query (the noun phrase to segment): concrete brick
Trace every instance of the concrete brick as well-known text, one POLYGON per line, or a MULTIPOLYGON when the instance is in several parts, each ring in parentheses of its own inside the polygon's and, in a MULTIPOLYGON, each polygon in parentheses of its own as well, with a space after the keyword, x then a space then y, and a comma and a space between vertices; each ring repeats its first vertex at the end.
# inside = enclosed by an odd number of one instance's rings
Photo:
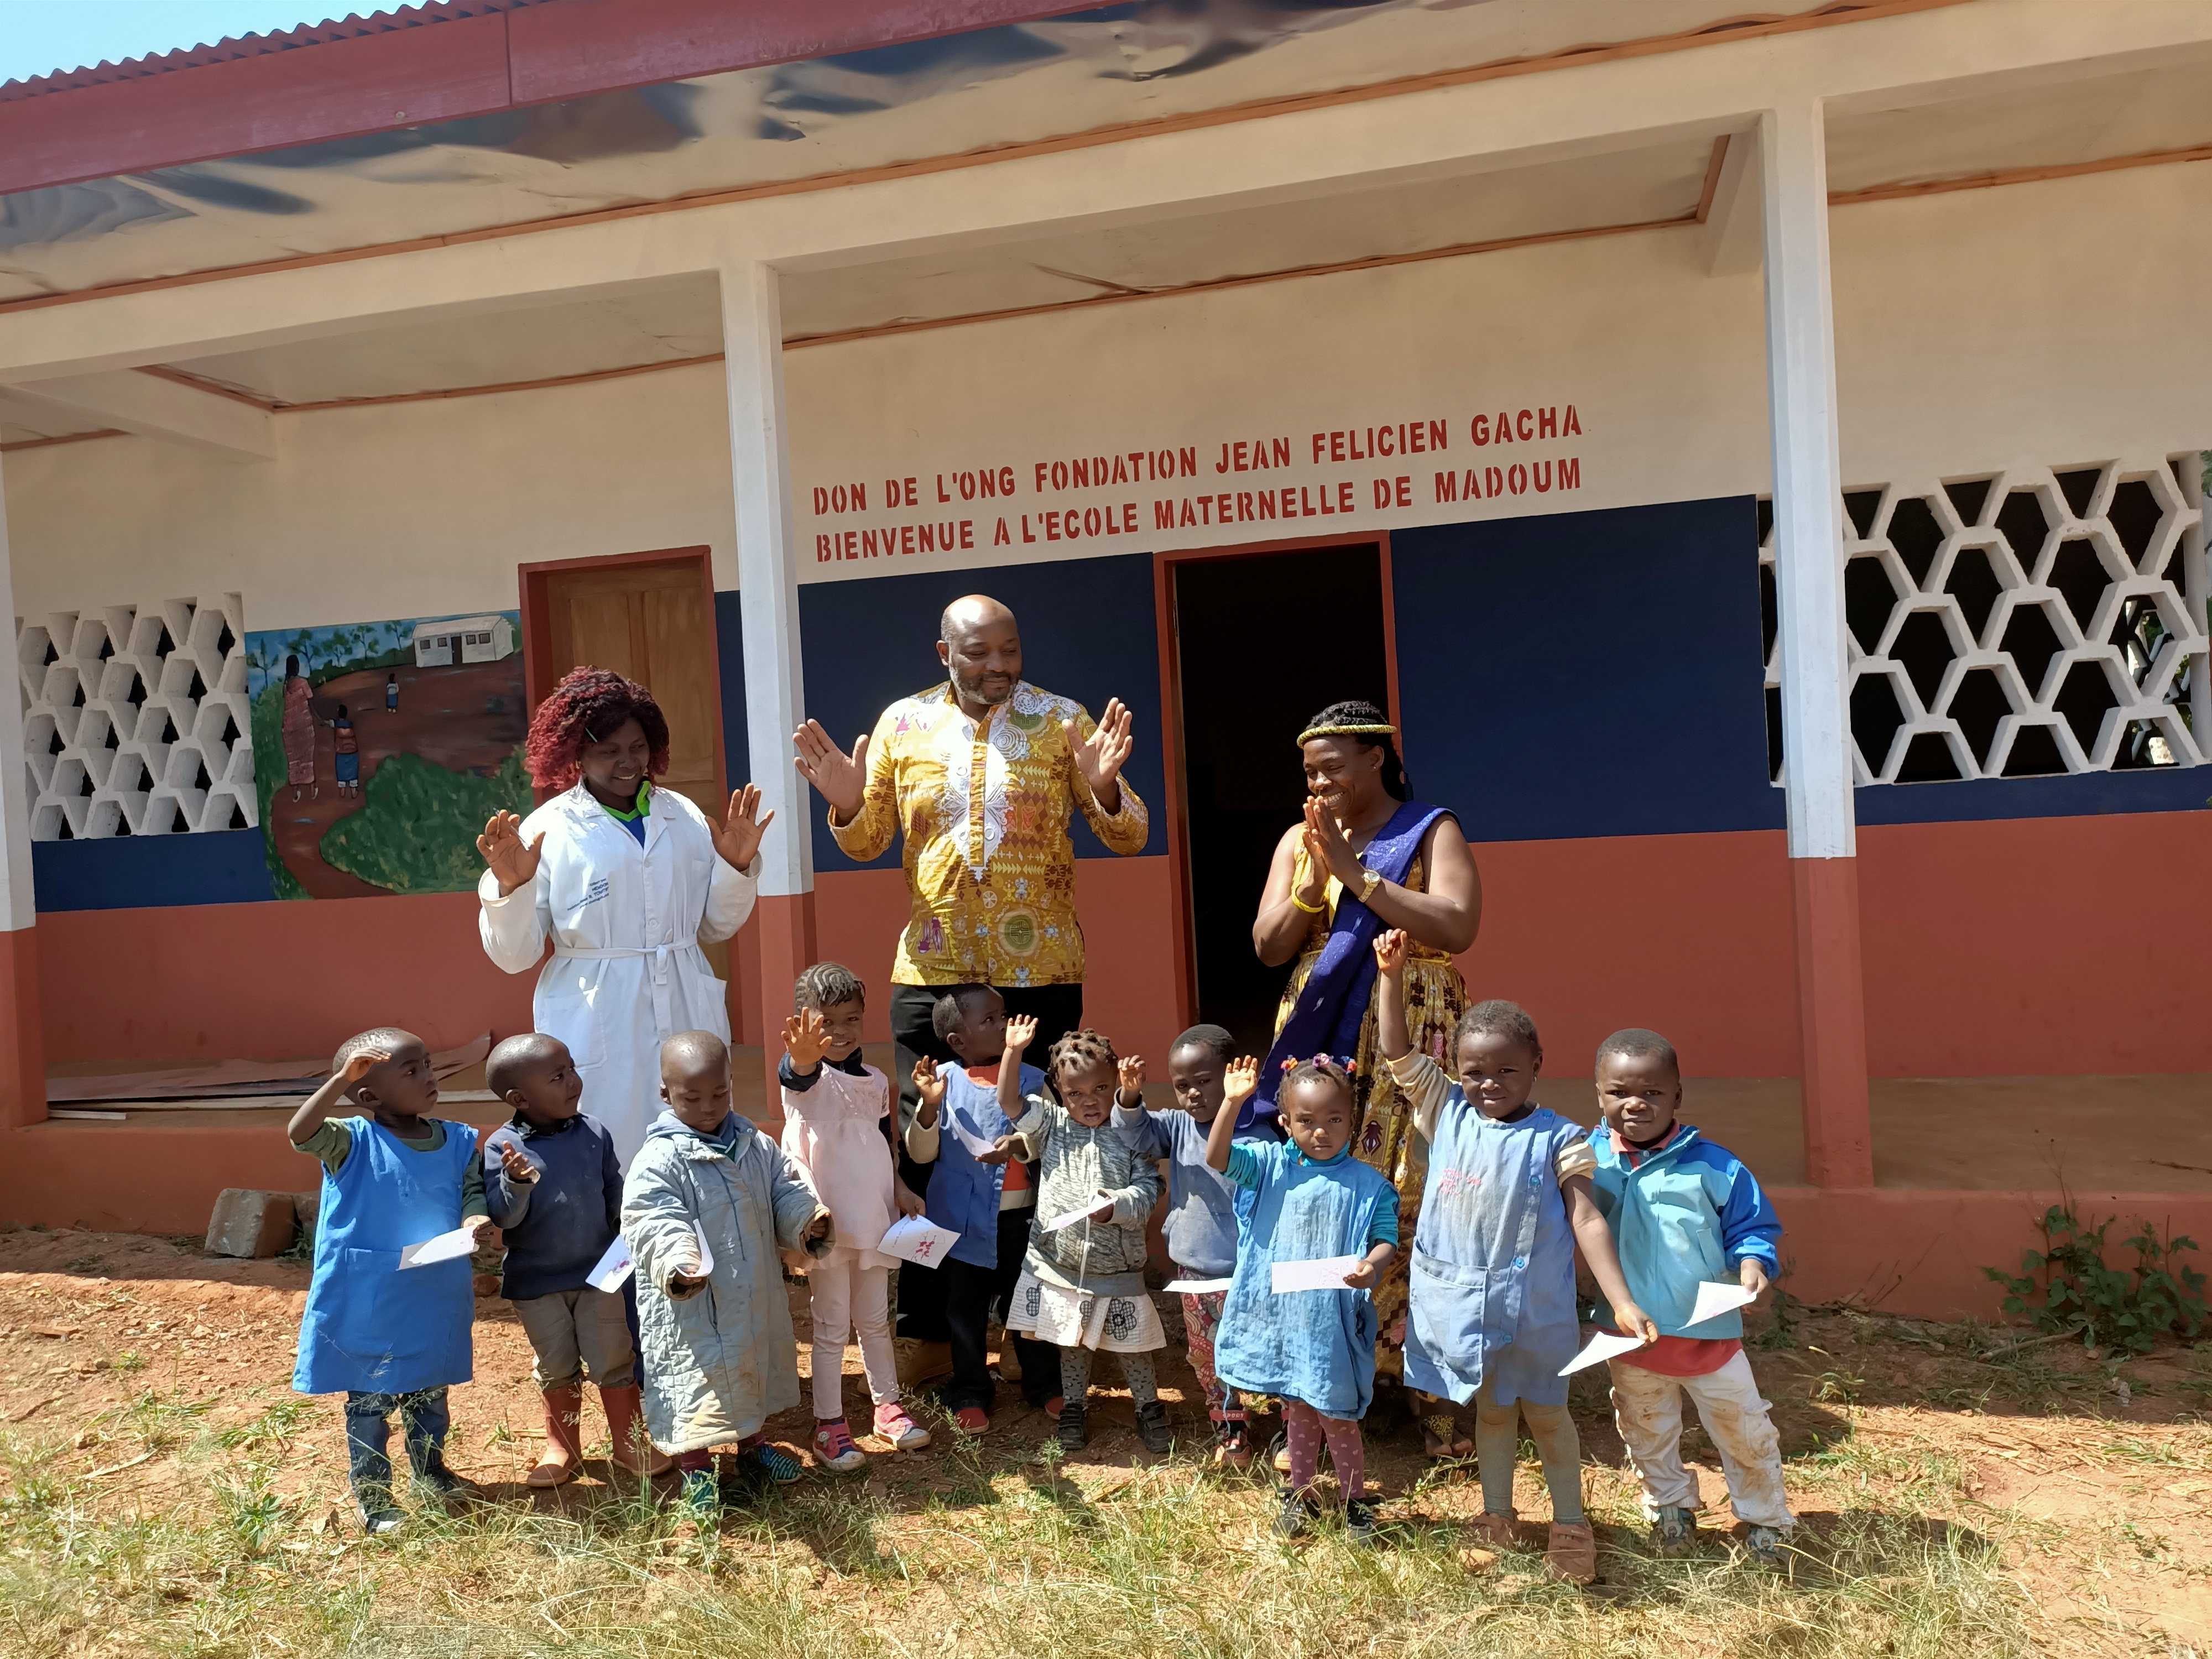
POLYGON ((219 1194, 211 1216, 204 1246, 207 1254, 252 1259, 275 1256, 290 1243, 297 1230, 293 1194, 228 1188, 219 1194))
POLYGON ((311 1230, 318 1224, 322 1191, 319 1186, 307 1191, 292 1194, 298 1226, 302 1232, 311 1230))

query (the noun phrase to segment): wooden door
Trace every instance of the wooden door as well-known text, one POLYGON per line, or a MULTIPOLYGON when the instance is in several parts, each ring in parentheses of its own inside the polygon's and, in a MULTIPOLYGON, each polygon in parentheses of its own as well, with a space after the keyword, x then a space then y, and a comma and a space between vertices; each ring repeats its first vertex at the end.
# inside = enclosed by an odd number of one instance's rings
POLYGON ((615 671, 650 688, 667 718, 671 737, 670 766, 658 784, 686 795, 718 820, 727 806, 721 776, 719 674, 711 591, 703 565, 694 556, 665 562, 606 562, 603 566, 549 570, 543 578, 550 656, 542 679, 533 672, 532 683, 547 687, 574 666, 586 665, 615 671))

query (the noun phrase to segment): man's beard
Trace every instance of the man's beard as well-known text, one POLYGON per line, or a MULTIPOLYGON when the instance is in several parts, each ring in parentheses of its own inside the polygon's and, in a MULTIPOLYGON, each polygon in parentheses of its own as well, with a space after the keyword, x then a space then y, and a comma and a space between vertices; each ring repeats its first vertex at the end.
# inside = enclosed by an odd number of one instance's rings
POLYGON ((986 708, 1000 706, 1009 701, 1018 682, 1018 677, 1009 678, 1004 692, 995 696, 988 695, 982 687, 987 676, 979 674, 972 682, 963 679, 956 670, 948 667, 948 678, 957 699, 986 708))

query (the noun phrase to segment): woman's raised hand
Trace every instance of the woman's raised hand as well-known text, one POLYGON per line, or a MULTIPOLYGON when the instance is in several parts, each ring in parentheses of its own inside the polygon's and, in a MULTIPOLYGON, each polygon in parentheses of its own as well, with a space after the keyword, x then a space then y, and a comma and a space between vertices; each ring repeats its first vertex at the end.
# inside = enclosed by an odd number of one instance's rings
POLYGON ((1076 764, 1094 796, 1099 796, 1113 786, 1133 746, 1131 712, 1118 698, 1110 699, 1091 737, 1084 739, 1073 719, 1062 723, 1076 764))
POLYGON ((851 755, 839 749, 818 721, 811 719, 793 735, 797 768, 808 782, 829 802, 839 820, 849 820, 864 805, 867 776, 866 757, 870 739, 866 733, 857 738, 851 755))
POLYGON ((1332 874, 1345 886, 1356 888, 1359 880, 1359 860, 1328 806, 1320 798, 1310 796, 1304 805, 1305 837, 1310 862, 1332 874))
POLYGON ((495 813, 477 841, 477 850, 497 879, 502 898, 532 880, 538 868, 545 834, 542 831, 526 845, 520 836, 521 818, 511 811, 503 810, 495 813))
POLYGON ((734 868, 743 872, 753 862, 766 829, 776 815, 773 808, 763 817, 758 816, 762 793, 757 786, 749 783, 732 795, 726 820, 720 825, 710 825, 710 832, 717 854, 734 868))

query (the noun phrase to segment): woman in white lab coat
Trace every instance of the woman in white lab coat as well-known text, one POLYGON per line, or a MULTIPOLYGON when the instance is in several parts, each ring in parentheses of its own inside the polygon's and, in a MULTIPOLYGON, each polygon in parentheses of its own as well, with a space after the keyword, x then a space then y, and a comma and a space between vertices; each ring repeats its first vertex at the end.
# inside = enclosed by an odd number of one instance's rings
POLYGON ((759 841, 773 813, 758 817, 759 790, 749 785, 732 796, 726 820, 717 824, 685 797, 650 783, 669 763, 667 722, 648 690, 611 672, 583 666, 567 675, 532 716, 525 758, 538 787, 563 790, 523 820, 504 811, 491 818, 477 845, 488 867, 479 884, 481 936, 487 955, 507 973, 533 969, 552 944, 532 1000, 536 1029, 567 1044, 584 1085, 580 1108, 606 1129, 625 1168, 659 1110, 659 1050, 669 1036, 693 1029, 730 1038, 726 991, 698 945, 733 935, 754 907, 759 841))

